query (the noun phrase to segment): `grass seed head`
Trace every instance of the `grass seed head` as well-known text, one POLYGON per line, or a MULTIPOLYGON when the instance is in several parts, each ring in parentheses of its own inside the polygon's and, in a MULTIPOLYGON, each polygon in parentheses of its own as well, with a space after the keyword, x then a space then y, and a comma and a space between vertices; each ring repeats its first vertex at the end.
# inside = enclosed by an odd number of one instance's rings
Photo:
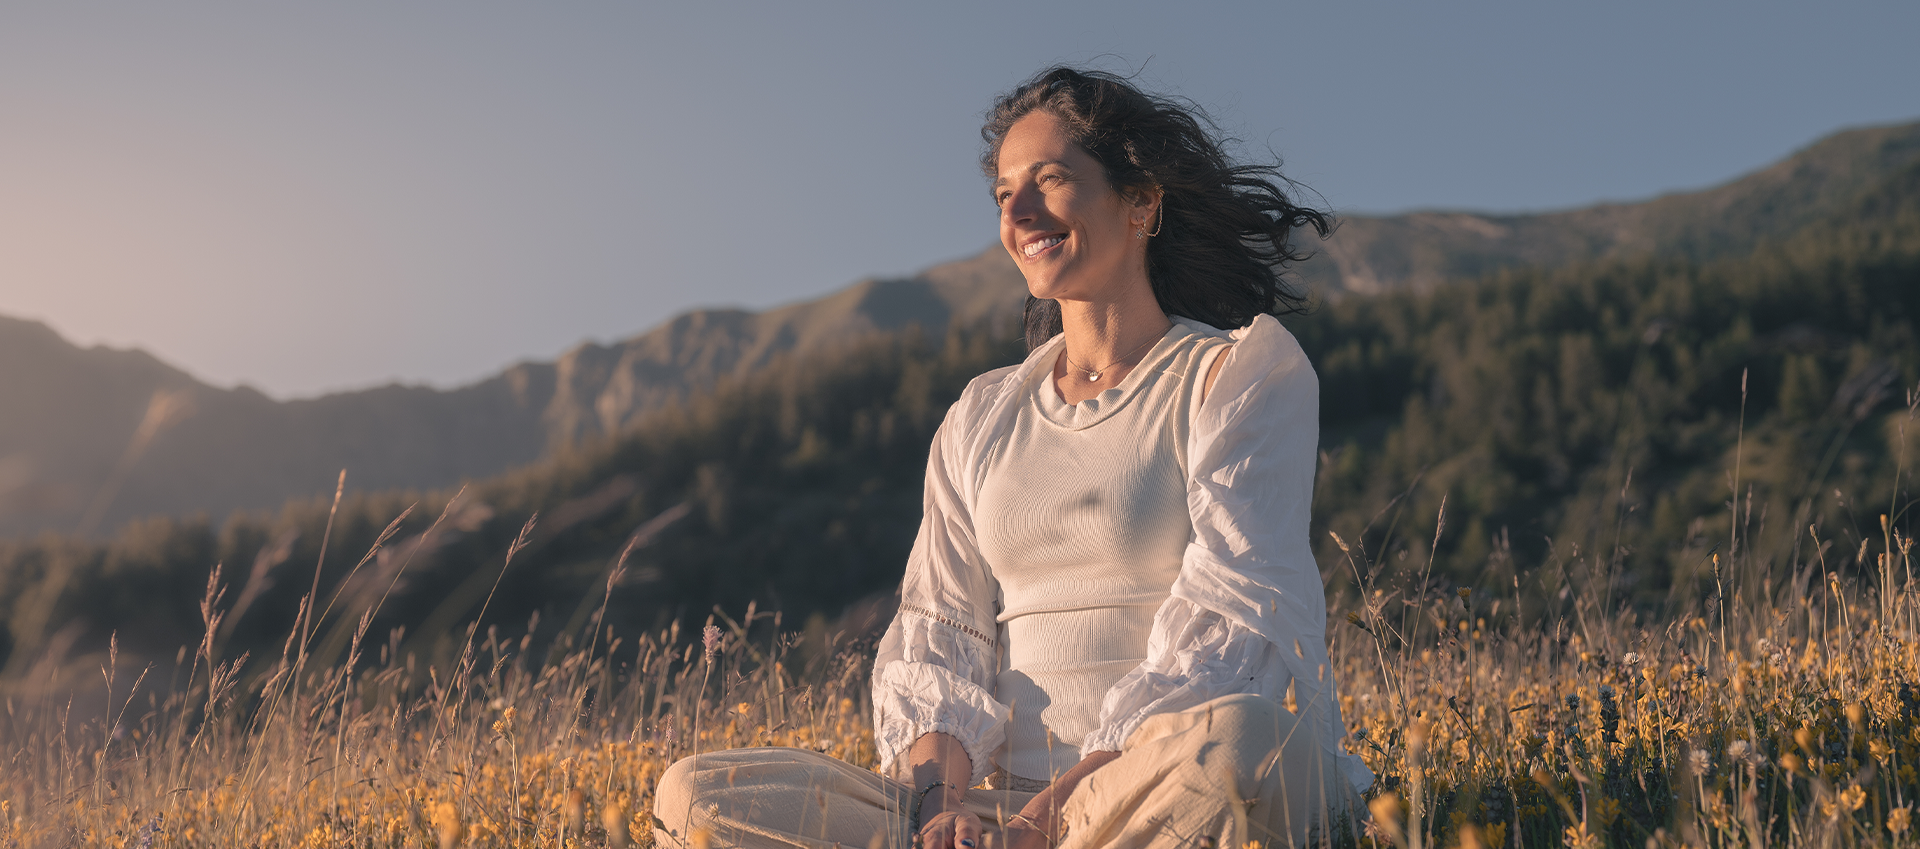
POLYGON ((1404 808, 1398 794, 1388 790, 1367 803, 1372 819, 1369 828, 1378 832, 1388 840, 1396 844, 1403 840, 1403 826, 1404 808))
POLYGON ((628 823, 630 819, 625 799, 609 799, 602 809, 602 825, 607 832, 606 845, 610 849, 624 849, 632 842, 628 823))
POLYGON ((434 808, 433 821, 440 849, 454 849, 459 846, 466 831, 463 819, 457 806, 451 802, 441 802, 434 808))
POLYGON ((562 811, 567 830, 570 834, 579 835, 583 829, 587 806, 586 794, 580 788, 576 787, 568 791, 562 811))
POLYGON ((1459 849, 1487 849, 1486 844, 1483 840, 1481 831, 1476 825, 1470 822, 1465 822, 1460 825, 1457 833, 1459 849))
POLYGON ((1431 721, 1417 717, 1409 723, 1407 731, 1407 739, 1410 745, 1426 745, 1432 729, 1431 721))

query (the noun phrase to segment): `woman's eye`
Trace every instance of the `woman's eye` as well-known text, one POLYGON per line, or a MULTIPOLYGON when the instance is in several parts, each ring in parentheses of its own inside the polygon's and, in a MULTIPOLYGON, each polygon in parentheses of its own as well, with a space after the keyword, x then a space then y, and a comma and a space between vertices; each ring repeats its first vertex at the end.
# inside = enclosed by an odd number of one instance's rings
POLYGON ((997 206, 1003 206, 1006 201, 1010 196, 1011 193, 1006 191, 999 191, 994 194, 994 201, 997 206))

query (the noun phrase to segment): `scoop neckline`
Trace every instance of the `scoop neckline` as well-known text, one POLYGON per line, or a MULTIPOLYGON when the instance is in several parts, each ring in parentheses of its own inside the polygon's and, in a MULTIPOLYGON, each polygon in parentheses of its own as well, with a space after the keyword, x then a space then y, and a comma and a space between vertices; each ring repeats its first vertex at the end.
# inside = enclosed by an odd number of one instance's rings
POLYGON ((1199 334, 1175 320, 1169 327, 1119 384, 1076 404, 1069 404, 1061 394, 1053 378, 1054 365, 1064 354, 1064 341, 1045 367, 1036 370, 1037 380, 1032 393, 1032 403, 1042 418, 1052 424, 1072 431, 1092 426, 1114 415, 1140 394, 1138 390, 1148 374, 1158 372, 1166 360, 1177 352, 1178 341, 1199 334))

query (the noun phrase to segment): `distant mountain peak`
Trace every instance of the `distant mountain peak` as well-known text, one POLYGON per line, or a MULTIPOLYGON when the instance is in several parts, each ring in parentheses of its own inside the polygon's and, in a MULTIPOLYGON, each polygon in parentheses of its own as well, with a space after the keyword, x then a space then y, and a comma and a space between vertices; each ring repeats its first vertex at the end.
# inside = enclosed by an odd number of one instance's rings
POLYGON ((1702 190, 1671 193, 1641 202, 1604 204, 1540 214, 1496 215, 1462 211, 1419 211, 1401 215, 1342 217, 1337 230, 1298 271, 1312 289, 1333 296, 1426 288, 1511 267, 1555 265, 1644 254, 1672 254, 1702 260, 1750 251, 1764 240, 1784 236, 1841 211, 1891 175, 1920 162, 1920 122, 1846 130, 1824 137, 1778 162, 1719 185, 1702 190))

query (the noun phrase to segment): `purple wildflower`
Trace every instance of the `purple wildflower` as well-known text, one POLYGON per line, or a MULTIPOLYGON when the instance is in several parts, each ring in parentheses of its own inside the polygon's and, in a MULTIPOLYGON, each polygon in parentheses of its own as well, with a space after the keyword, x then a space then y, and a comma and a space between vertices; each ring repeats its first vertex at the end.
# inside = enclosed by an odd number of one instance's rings
POLYGON ((135 838, 135 849, 151 849, 158 834, 162 831, 164 814, 160 813, 155 815, 153 819, 144 825, 135 838))

